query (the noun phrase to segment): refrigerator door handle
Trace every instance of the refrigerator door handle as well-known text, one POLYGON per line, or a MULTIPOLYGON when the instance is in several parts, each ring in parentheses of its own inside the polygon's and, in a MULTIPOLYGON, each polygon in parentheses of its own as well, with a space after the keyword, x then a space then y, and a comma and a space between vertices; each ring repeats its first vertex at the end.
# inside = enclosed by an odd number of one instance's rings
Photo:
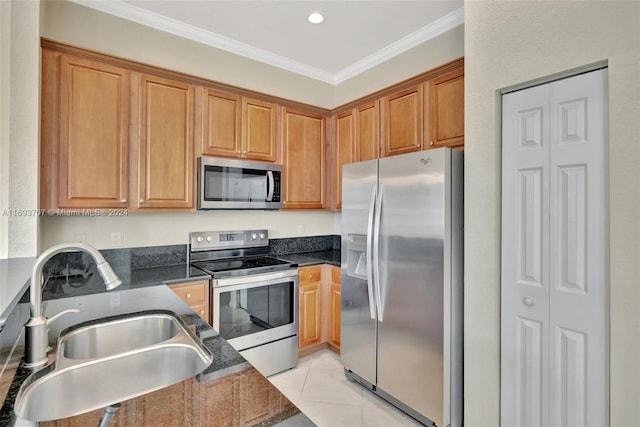
POLYGON ((384 185, 380 183, 378 196, 376 201, 374 222, 373 229, 373 263, 375 295, 378 317, 378 321, 383 322, 382 288, 380 278, 380 269, 379 267, 380 263, 379 248, 380 242, 379 242, 381 214, 383 199, 384 185))
POLYGON ((374 272, 373 269, 373 253, 372 249, 373 241, 373 231, 374 213, 376 198, 376 186, 374 186, 372 190, 371 198, 368 216, 367 231, 366 259, 367 269, 367 281, 370 315, 371 319, 376 319, 375 312, 373 289, 374 272))

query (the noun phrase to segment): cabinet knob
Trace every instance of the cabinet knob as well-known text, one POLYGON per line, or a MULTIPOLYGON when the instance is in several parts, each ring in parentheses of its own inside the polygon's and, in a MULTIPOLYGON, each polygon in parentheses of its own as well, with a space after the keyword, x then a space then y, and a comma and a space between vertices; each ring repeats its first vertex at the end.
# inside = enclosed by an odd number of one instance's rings
POLYGON ((187 293, 186 296, 186 298, 191 298, 192 295, 189 293, 187 293))
POLYGON ((202 317, 205 313, 205 311, 203 310, 202 311, 201 309, 200 314, 202 317))
POLYGON ((127 203, 127 199, 126 198, 122 198, 124 199, 121 199, 121 203, 127 203))
POLYGON ((421 144, 419 143, 414 144, 417 146, 415 147, 420 147, 421 144))
POLYGON ((139 202, 140 204, 144 204, 145 202, 145 200, 144 199, 140 199, 139 202))
POLYGON ((310 274, 307 276, 311 279, 313 276, 314 275, 310 274))
POLYGON ((531 307, 534 305, 534 301, 530 298, 529 297, 525 297, 524 299, 523 297, 523 302, 526 306, 531 307))
POLYGON ((431 140, 429 143, 430 146, 433 146, 434 144, 433 140, 432 142, 431 140))
POLYGON ((301 290, 300 293, 301 295, 305 292, 301 290))

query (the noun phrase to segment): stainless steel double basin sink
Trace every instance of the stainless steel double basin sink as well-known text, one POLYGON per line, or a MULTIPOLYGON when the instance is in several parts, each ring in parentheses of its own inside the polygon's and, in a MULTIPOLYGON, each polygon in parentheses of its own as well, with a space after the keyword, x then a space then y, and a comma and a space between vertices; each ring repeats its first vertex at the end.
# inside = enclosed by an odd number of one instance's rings
POLYGON ((211 364, 213 357, 200 341, 173 312, 162 310, 154 310, 110 317, 82 323, 66 329, 60 334, 57 345, 56 359, 54 363, 28 377, 17 395, 14 410, 20 418, 32 421, 45 421, 69 417, 133 398, 185 380, 198 374, 211 364))

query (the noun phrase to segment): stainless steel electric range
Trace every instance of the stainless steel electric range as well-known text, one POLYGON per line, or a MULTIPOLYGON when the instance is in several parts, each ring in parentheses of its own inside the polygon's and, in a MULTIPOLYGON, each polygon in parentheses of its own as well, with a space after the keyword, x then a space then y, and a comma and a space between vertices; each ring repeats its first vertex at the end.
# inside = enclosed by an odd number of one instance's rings
POLYGON ((211 275, 211 306, 213 327, 261 373, 266 376, 297 366, 298 359, 298 277, 297 264, 289 261, 268 256, 268 230, 246 230, 242 231, 215 231, 190 233, 189 254, 191 266, 211 275))

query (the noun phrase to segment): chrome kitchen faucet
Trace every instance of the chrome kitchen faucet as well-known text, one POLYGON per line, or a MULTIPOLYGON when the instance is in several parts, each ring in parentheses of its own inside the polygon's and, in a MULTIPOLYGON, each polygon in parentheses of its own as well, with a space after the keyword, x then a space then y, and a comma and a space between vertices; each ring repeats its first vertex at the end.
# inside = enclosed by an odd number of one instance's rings
POLYGON ((44 285, 42 274, 44 264, 56 254, 64 252, 80 250, 90 255, 96 263, 97 269, 105 283, 106 289, 111 290, 119 286, 122 282, 102 255, 95 247, 82 243, 62 243, 51 247, 43 252, 37 259, 32 271, 30 287, 30 317, 25 326, 25 366, 32 368, 44 365, 47 361, 48 335, 48 323, 64 313, 78 310, 66 310, 49 319, 44 317, 42 311, 42 289, 44 285))

